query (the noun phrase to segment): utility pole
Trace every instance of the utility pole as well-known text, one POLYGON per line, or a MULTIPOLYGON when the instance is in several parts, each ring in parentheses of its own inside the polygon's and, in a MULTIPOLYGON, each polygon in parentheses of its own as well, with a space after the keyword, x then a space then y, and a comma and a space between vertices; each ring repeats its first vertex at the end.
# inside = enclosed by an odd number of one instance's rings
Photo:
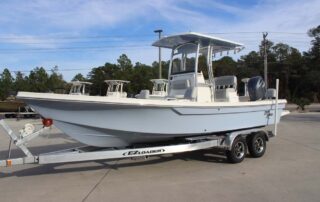
POLYGON ((267 59, 267 42, 266 38, 268 34, 268 32, 264 32, 263 34, 263 38, 264 52, 264 79, 266 87, 267 90, 268 88, 268 74, 267 59))
MULTIPOLYGON (((162 77, 162 71, 161 56, 161 49, 159 46, 159 79, 163 78, 162 77)), ((160 29, 158 30, 154 30, 154 33, 158 33, 159 35, 159 39, 161 39, 161 33, 164 31, 160 29)))

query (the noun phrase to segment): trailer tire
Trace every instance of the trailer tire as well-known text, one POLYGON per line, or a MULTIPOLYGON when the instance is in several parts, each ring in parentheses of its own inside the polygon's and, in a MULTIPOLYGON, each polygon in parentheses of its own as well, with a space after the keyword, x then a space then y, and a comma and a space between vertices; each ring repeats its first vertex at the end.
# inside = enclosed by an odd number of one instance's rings
POLYGON ((247 153, 247 147, 245 139, 242 137, 240 136, 235 138, 232 144, 231 150, 227 150, 226 153, 227 160, 231 163, 239 163, 243 161, 247 153))
POLYGON ((254 134, 249 136, 248 138, 248 142, 247 143, 249 152, 252 157, 257 158, 262 157, 264 154, 266 150, 266 138, 264 134, 260 132, 261 133, 257 132, 259 133, 254 133, 254 134))

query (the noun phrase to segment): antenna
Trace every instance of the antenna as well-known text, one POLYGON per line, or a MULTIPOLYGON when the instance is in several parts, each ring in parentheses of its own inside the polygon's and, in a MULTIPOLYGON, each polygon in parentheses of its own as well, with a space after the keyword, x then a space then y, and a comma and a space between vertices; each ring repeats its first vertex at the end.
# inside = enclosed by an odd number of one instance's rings
MULTIPOLYGON (((159 79, 163 78, 162 77, 162 71, 161 56, 161 49, 159 46, 159 79)), ((159 39, 161 39, 161 33, 164 31, 161 29, 157 29, 159 30, 154 30, 154 33, 158 33, 159 35, 159 39)))
POLYGON ((263 34, 263 38, 264 52, 264 79, 267 90, 268 88, 268 74, 267 59, 267 42, 266 37, 268 36, 268 32, 263 32, 265 33, 261 33, 263 34))

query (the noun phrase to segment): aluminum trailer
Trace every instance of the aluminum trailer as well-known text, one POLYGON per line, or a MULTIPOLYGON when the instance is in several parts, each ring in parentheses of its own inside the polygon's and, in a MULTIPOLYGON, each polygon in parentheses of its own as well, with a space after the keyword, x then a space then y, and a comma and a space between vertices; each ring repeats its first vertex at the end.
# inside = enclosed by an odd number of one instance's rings
POLYGON ((89 161, 107 159, 115 159, 152 156, 156 155, 180 153, 212 148, 220 148, 225 150, 227 158, 231 163, 240 163, 245 157, 248 150, 253 157, 261 157, 265 153, 266 147, 266 142, 269 138, 274 136, 274 132, 267 131, 263 128, 257 128, 234 131, 222 134, 216 134, 201 136, 181 138, 171 142, 159 143, 157 145, 151 144, 142 146, 136 145, 126 148, 102 148, 87 146, 73 148, 35 155, 31 153, 27 146, 28 142, 37 137, 50 127, 47 125, 36 131, 32 124, 26 124, 23 130, 20 130, 20 135, 16 135, 10 127, 6 124, 5 120, 0 120, 0 124, 10 139, 8 154, 8 158, 0 161, 0 166, 9 166, 25 164, 42 164, 59 163, 72 162, 89 161), (25 156, 18 158, 10 158, 12 144, 21 149, 25 156))

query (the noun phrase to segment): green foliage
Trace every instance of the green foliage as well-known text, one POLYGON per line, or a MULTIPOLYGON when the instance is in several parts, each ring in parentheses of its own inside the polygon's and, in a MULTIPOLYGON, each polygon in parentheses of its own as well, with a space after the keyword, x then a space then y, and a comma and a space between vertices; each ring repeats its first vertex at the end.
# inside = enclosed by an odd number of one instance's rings
POLYGON ((10 95, 10 91, 12 90, 13 84, 13 78, 9 70, 6 68, 1 75, 0 80, 0 98, 3 99, 4 99, 10 95))
POLYGON ((294 103, 298 105, 298 109, 302 110, 303 111, 305 110, 305 106, 310 105, 311 103, 309 99, 307 98, 295 98, 293 101, 294 103))
POLYGON ((35 92, 48 92, 49 90, 48 83, 49 77, 46 71, 43 67, 36 67, 35 69, 31 71, 29 77, 29 81, 30 91, 35 92))
MULTIPOLYGON (((126 90, 128 94, 132 96, 140 92, 141 89, 147 89, 151 90, 152 84, 149 79, 158 78, 158 63, 154 62, 152 67, 138 62, 133 66, 130 59, 124 54, 122 54, 117 61, 118 61, 118 64, 107 63, 103 66, 98 67, 94 68, 89 72, 88 76, 88 80, 94 84, 91 87, 91 95, 106 95, 107 86, 104 81, 113 79, 122 80, 127 80, 131 82, 124 86, 124 90, 126 90)), ((162 73, 163 78, 167 78, 169 62, 162 62, 162 69, 163 69, 162 73)))
POLYGON ((16 74, 13 90, 16 92, 20 90, 21 91, 27 91, 29 90, 28 85, 28 77, 24 77, 24 75, 20 72, 18 71, 16 74))
MULTIPOLYGON (((162 70, 162 78, 167 78, 168 76, 168 71, 170 62, 168 61, 163 61, 161 62, 162 70)), ((152 63, 151 70, 152 71, 154 76, 153 78, 158 78, 159 76, 159 63, 155 61, 152 63)))
POLYGON ((93 68, 91 72, 88 75, 90 82, 94 83, 93 84, 91 87, 91 93, 94 95, 105 95, 106 88, 104 84, 104 80, 106 80, 106 74, 104 70, 106 68, 102 67, 96 67, 98 68, 93 68))
POLYGON ((132 94, 136 94, 140 92, 140 90, 145 89, 149 89, 149 91, 152 87, 152 84, 149 79, 156 78, 151 70, 150 66, 145 65, 140 63, 136 63, 136 64, 133 71, 131 76, 130 79, 131 84, 127 86, 129 87, 128 92, 128 93, 132 94))
POLYGON ((310 69, 320 71, 320 25, 316 27, 311 29, 308 31, 308 35, 313 38, 311 42, 312 46, 310 50, 309 51, 304 53, 306 63, 310 69))
MULTIPOLYGON (((266 40, 266 47, 267 53, 269 57, 272 55, 272 48, 274 45, 274 43, 272 41, 266 40)), ((264 44, 262 40, 261 43, 259 46, 259 53, 262 58, 264 55, 264 44)))
POLYGON ((205 79, 208 79, 209 76, 208 75, 207 59, 207 57, 203 55, 200 55, 198 61, 198 67, 199 71, 203 73, 205 79))
POLYGON ((213 62, 214 75, 216 76, 233 75, 235 74, 237 64, 231 57, 227 56, 226 56, 218 60, 213 62))
POLYGON ((123 71, 131 69, 133 66, 130 59, 126 56, 128 55, 122 54, 117 60, 119 68, 123 71))
POLYGON ((50 91, 57 92, 64 92, 64 90, 66 86, 67 83, 63 80, 63 78, 62 74, 58 72, 58 68, 56 65, 51 71, 51 73, 49 77, 47 83, 48 81, 47 86, 49 87, 50 91))
POLYGON ((86 78, 80 73, 77 74, 73 77, 72 81, 86 81, 86 78))
POLYGON ((67 87, 67 83, 63 79, 62 75, 58 71, 58 67, 54 67, 51 71, 51 74, 48 74, 46 70, 42 67, 37 67, 32 70, 28 76, 23 75, 23 73, 18 71, 14 78, 8 69, 4 69, 3 73, 1 74, 0 81, 0 96, 1 100, 6 99, 9 95, 14 94, 19 91, 45 92, 52 92, 63 93, 67 87))

